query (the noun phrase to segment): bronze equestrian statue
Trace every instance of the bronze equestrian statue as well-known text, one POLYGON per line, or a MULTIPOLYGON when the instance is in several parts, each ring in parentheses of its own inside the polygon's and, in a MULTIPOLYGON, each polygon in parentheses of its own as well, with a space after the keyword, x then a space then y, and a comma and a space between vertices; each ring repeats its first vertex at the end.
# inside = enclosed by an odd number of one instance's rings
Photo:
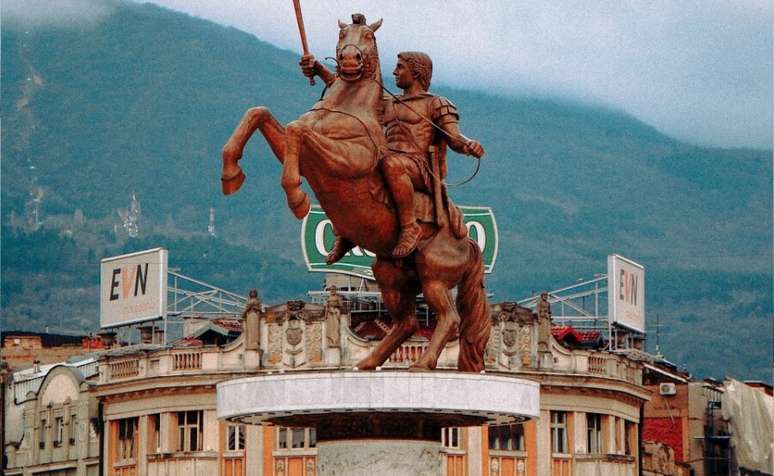
MULTIPOLYGON (((300 187, 303 175, 336 230, 338 253, 355 244, 376 254, 372 270, 394 324, 390 332, 370 355, 356 365, 360 370, 370 370, 380 365, 419 328, 415 313, 416 296, 421 292, 437 316, 437 324, 428 346, 411 370, 435 369, 439 355, 453 332, 460 331, 459 371, 480 371, 484 369, 483 354, 490 332, 489 309, 483 282, 484 271, 481 250, 467 235, 458 210, 449 200, 441 178, 445 175, 444 151, 447 144, 454 150, 481 157, 484 151, 480 144, 459 133, 457 111, 449 101, 427 93, 430 75, 417 74, 416 53, 400 58, 394 72, 398 86, 404 89, 404 97, 384 98, 378 52, 374 35, 382 20, 369 25, 362 14, 354 14, 352 25, 341 22, 336 52, 336 74, 330 73, 306 54, 300 63, 308 77, 318 73, 328 86, 323 98, 296 120, 282 126, 265 106, 248 110, 223 149, 223 192, 228 195, 238 190, 245 178, 238 164, 247 140, 259 129, 282 166, 282 184, 289 207, 300 220, 308 213, 312 203, 300 187), (457 288, 456 302, 450 290, 457 288)), ((425 54, 417 63, 431 65, 425 54)))

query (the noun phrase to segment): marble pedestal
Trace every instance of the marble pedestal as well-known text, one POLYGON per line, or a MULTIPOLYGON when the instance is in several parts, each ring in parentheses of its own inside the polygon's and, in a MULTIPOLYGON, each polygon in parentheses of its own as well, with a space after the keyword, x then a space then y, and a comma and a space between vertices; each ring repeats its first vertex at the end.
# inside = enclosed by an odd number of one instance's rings
POLYGON ((368 474, 415 475, 439 475, 441 466, 440 438, 441 428, 522 421, 539 416, 539 384, 528 380, 494 375, 439 371, 418 373, 403 371, 351 372, 308 371, 269 374, 223 382, 217 385, 217 404, 218 418, 250 424, 269 422, 283 426, 316 428, 318 443, 317 471, 319 476, 344 476, 368 474))

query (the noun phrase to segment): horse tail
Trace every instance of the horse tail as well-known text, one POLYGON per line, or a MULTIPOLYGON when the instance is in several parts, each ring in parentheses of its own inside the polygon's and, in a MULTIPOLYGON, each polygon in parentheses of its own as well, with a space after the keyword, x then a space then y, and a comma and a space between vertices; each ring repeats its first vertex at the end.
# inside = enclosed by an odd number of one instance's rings
POLYGON ((460 348, 458 360, 458 370, 463 371, 479 372, 484 370, 484 359, 483 354, 490 336, 491 326, 489 305, 484 286, 484 270, 482 252, 475 241, 468 239, 470 252, 466 270, 458 286, 456 305, 460 318, 460 348))

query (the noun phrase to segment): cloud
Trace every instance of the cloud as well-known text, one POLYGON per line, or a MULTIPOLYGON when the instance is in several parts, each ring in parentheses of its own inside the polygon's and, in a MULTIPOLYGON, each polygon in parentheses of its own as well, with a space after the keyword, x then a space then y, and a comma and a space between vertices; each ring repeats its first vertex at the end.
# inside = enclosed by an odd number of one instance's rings
MULTIPOLYGON (((533 0, 515 2, 486 0, 474 2, 432 0, 376 2, 327 0, 302 2, 310 48, 317 57, 331 56, 337 37, 336 19, 349 20, 351 12, 363 12, 371 22, 383 16, 384 24, 377 35, 384 68, 391 68, 398 50, 425 50, 433 59, 435 83, 515 95, 559 96, 607 105, 623 110, 677 138, 704 145, 772 147, 772 106, 774 102, 772 79, 772 7, 770 1, 660 0, 621 2, 615 0, 546 2, 533 0)), ((261 0, 154 0, 158 4, 245 30, 282 48, 301 51, 291 1, 261 0)))
POLYGON ((0 11, 3 21, 26 28, 32 28, 53 26, 58 27, 71 27, 75 28, 97 23, 115 10, 115 4, 107 0, 3 0, 0 11))

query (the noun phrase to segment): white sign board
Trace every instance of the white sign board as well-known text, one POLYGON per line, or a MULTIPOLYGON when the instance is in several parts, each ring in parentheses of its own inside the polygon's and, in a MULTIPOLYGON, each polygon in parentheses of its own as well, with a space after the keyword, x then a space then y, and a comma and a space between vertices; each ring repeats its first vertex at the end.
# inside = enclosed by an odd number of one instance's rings
POLYGON ((168 253, 167 249, 158 248, 104 259, 101 262, 100 285, 100 327, 105 328, 126 325, 166 317, 168 253))
POLYGON ((645 333, 645 274, 643 266, 618 255, 609 255, 607 264, 608 272, 608 314, 610 322, 618 324, 639 332, 645 333))

